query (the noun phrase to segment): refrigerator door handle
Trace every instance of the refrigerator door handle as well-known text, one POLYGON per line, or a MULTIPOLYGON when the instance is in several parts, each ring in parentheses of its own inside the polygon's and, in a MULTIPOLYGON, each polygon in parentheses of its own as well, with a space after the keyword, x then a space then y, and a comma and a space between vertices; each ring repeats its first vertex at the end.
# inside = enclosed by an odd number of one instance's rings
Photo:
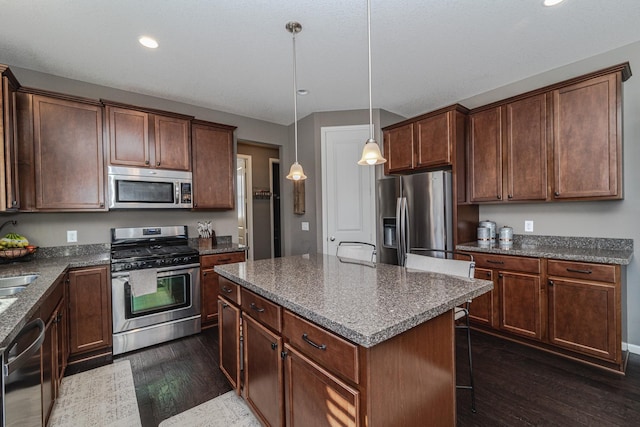
POLYGON ((406 264, 405 263, 406 253, 410 253, 411 245, 411 233, 407 199, 405 196, 403 210, 404 214, 404 234, 405 234, 403 262, 402 265, 406 264))
POLYGON ((402 252, 402 224, 401 220, 402 216, 401 217, 402 209, 402 198, 397 198, 396 203, 396 244, 398 265, 402 266, 403 264, 402 259, 403 261, 404 256, 402 252))
POLYGON ((398 222, 400 226, 400 233, 398 244, 398 265, 404 266, 408 246, 408 242, 407 240, 408 236, 407 205, 407 201, 406 197, 401 197, 399 200, 399 205, 398 222))

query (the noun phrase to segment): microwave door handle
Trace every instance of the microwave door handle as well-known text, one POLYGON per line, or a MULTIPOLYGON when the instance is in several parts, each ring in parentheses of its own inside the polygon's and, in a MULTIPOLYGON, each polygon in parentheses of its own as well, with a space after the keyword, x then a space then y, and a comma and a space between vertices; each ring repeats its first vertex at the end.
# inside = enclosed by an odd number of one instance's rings
POLYGON ((175 188, 175 199, 174 203, 177 204, 180 202, 180 184, 181 183, 177 182, 174 184, 175 188))

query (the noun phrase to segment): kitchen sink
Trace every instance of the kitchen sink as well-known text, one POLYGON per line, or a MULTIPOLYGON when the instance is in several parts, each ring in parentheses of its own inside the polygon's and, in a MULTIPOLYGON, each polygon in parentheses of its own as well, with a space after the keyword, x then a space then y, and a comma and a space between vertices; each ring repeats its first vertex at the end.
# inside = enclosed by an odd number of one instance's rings
MULTIPOLYGON (((28 285, 34 282, 39 276, 38 274, 30 274, 26 275, 7 277, 0 277, 0 295, 4 295, 1 293, 3 289, 12 288, 24 288, 28 285)), ((20 292, 22 289, 15 292, 14 293, 20 292)))
POLYGON ((0 287, 0 297, 10 296, 15 295, 23 291, 28 287, 25 286, 13 286, 9 287, 0 287))

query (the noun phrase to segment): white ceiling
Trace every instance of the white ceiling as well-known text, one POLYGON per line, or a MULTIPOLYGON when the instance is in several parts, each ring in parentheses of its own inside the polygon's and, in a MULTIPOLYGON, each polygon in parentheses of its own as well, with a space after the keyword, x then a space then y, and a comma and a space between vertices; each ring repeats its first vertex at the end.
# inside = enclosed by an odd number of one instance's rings
MULTIPOLYGON (((293 122, 292 55, 291 35, 284 27, 291 19, 302 23, 303 31, 296 37, 298 64, 298 87, 310 90, 310 95, 298 98, 298 117, 303 117, 313 112, 368 108, 366 14, 366 0, 0 0, 0 63, 173 100, 287 125, 293 122), (156 37, 161 46, 154 51, 141 47, 136 40, 142 34, 156 37)), ((542 7, 542 0, 372 0, 372 54, 373 106, 410 117, 465 99, 488 90, 640 40, 640 0, 567 0, 554 8, 542 7)))

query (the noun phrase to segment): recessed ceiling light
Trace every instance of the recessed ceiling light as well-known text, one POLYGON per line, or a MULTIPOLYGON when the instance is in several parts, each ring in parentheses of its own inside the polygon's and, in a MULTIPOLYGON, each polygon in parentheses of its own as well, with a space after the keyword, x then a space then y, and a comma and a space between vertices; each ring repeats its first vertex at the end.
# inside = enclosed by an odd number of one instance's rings
POLYGON ((309 92, 308 90, 304 89, 298 89, 297 91, 298 95, 299 95, 303 96, 308 94, 309 92))
POLYGON ((158 42, 154 39, 150 37, 146 36, 142 36, 138 39, 140 43, 141 44, 146 47, 152 49, 154 49, 158 47, 158 42))
POLYGON ((546 6, 554 6, 560 3, 565 0, 544 0, 543 5, 546 6))

